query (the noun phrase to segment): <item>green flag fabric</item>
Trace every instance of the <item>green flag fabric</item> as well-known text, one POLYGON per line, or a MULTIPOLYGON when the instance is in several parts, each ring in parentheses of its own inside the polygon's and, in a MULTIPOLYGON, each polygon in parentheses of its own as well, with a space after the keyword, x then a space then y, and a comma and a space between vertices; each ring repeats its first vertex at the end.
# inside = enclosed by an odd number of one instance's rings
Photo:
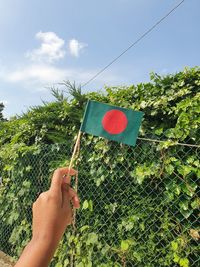
POLYGON ((143 112, 127 109, 98 102, 89 100, 87 104, 82 124, 80 130, 81 132, 85 132, 92 135, 104 137, 110 140, 116 141, 122 143, 134 146, 135 145, 143 115, 143 112))

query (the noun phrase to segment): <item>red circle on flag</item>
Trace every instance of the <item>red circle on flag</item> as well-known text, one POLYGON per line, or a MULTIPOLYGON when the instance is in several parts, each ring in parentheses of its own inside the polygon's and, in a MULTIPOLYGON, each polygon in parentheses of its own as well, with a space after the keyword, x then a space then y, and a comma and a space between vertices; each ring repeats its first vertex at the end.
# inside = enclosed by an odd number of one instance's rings
POLYGON ((116 109, 114 109, 105 113, 105 114, 102 120, 102 124, 105 131, 106 131, 110 134, 119 134, 123 132, 126 128, 128 123, 128 120, 124 112, 121 111, 116 109))

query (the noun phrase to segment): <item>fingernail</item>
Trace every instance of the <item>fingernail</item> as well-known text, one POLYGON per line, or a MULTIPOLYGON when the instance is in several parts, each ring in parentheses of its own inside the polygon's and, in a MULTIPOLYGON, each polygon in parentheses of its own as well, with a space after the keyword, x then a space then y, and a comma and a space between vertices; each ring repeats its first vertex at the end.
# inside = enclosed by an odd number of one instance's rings
POLYGON ((79 198, 76 196, 75 195, 74 200, 77 202, 79 202, 79 198))

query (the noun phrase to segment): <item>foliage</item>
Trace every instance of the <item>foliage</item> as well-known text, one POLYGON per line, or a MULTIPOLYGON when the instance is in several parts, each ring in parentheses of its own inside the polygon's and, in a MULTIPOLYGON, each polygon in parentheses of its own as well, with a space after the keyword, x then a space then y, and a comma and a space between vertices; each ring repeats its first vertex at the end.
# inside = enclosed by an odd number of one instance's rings
POLYGON ((14 256, 19 255, 21 249, 28 241, 31 235, 31 205, 40 192, 48 188, 50 175, 53 169, 66 164, 66 160, 70 159, 72 146, 79 128, 85 105, 88 98, 99 101, 143 111, 145 115, 140 132, 140 137, 158 139, 162 138, 163 142, 159 143, 139 140, 135 148, 115 144, 104 139, 86 135, 82 136, 80 156, 77 161, 79 172, 79 190, 83 205, 77 215, 77 230, 70 229, 64 237, 52 263, 52 266, 69 266, 70 258, 73 253, 75 266, 80 267, 98 266, 102 267, 133 266, 141 267, 168 266, 180 266, 185 267, 198 265, 198 251, 199 229, 198 221, 200 204, 198 181, 200 174, 200 162, 197 148, 176 145, 178 142, 194 144, 199 144, 200 124, 200 68, 189 68, 179 73, 162 77, 155 73, 151 73, 151 82, 122 87, 106 87, 104 92, 94 92, 82 94, 80 88, 76 89, 75 85, 66 84, 71 94, 72 98, 66 98, 64 93, 56 89, 52 89, 57 101, 32 108, 26 113, 9 121, 1 123, 0 134, 0 173, 3 178, 3 184, 0 188, 0 243, 1 249, 14 256))
POLYGON ((2 103, 0 103, 0 121, 4 121, 3 115, 2 112, 4 108, 4 104, 2 103))

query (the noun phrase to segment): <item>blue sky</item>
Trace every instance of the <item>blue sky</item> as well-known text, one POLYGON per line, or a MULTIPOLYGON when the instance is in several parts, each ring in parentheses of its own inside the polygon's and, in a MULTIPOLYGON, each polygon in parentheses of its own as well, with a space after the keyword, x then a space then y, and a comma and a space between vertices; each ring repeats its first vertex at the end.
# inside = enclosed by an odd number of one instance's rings
MULTIPOLYGON (((99 1, 89 0, 67 0, 37 0, 31 1, 21 0, 0 1, 0 32, 1 36, 0 47, 0 99, 5 105, 4 115, 9 117, 15 114, 20 114, 28 109, 28 107, 41 104, 42 100, 49 101, 53 99, 48 88, 49 87, 65 80, 75 81, 83 84, 125 49, 177 4, 182 0, 171 0, 166 1, 156 0, 103 0, 99 1)), ((200 0, 186 0, 179 8, 138 44, 92 82, 83 88, 83 92, 102 89, 106 85, 125 85, 148 81, 150 72, 153 71, 162 74, 172 73, 182 70, 186 65, 191 67, 199 65, 200 55, 199 49, 200 45, 200 18, 199 14, 200 6, 200 0)))

